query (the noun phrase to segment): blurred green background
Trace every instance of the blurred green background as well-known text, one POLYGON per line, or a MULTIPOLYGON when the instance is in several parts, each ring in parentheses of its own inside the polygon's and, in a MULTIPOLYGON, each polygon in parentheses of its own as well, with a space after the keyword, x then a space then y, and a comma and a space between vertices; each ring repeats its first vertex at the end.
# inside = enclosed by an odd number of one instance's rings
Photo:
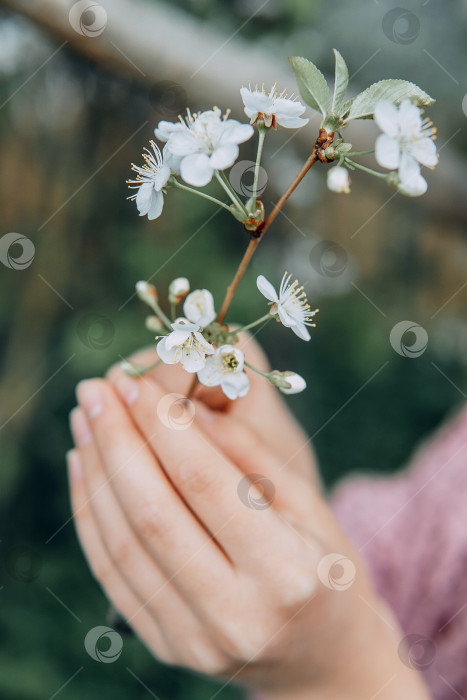
MULTIPOLYGON (((248 239, 241 226, 222 211, 216 213, 209 203, 170 191, 162 218, 153 223, 138 217, 125 183, 160 118, 174 120, 185 106, 184 87, 168 95, 135 72, 124 73, 67 45, 53 57, 61 39, 5 7, 0 10, 0 58, 1 236, 15 231, 34 241, 36 258, 22 270, 0 264, 0 429, 1 451, 0 480, 2 579, 0 589, 0 697, 9 700, 42 700, 46 698, 146 698, 203 700, 241 698, 241 690, 158 664, 137 640, 125 640, 123 655, 113 664, 96 663, 86 653, 82 642, 89 628, 106 623, 107 601, 88 571, 71 523, 63 455, 71 446, 67 422, 78 380, 103 373, 110 364, 152 340, 143 323, 146 309, 132 296, 136 280, 152 278, 163 291, 174 276, 189 276, 193 287, 210 288, 219 304, 248 239)), ((429 191, 422 199, 407 200, 362 174, 355 173, 351 197, 326 192, 324 167, 313 169, 263 241, 239 289, 228 319, 249 322, 264 312, 264 300, 256 290, 255 277, 261 272, 277 284, 285 268, 294 272, 305 285, 312 306, 320 306, 318 325, 307 345, 273 323, 257 334, 275 367, 295 369, 308 379, 308 392, 290 399, 290 406, 313 439, 327 486, 355 469, 389 474, 405 464, 413 447, 465 399, 467 335, 466 300, 467 269, 466 200, 455 193, 446 177, 455 171, 458 183, 465 183, 467 88, 462 62, 466 39, 466 2, 405 2, 401 12, 396 3, 358 0, 348 4, 305 0, 271 0, 267 3, 238 0, 184 0, 174 4, 217 37, 213 51, 228 37, 231 50, 241 38, 286 66, 287 54, 304 54, 330 75, 334 45, 349 62, 355 91, 383 77, 402 77, 418 83, 438 100, 429 113, 438 127, 443 171, 428 174, 429 191), (392 327, 405 319, 421 325, 430 337, 426 351, 415 359, 396 354, 388 339, 392 327)), ((276 134, 266 146, 264 164, 270 175, 264 201, 268 210, 305 159, 307 144, 276 134)), ((193 109, 211 107, 202 94, 189 97, 193 109)), ((242 146, 241 159, 254 159, 254 141, 242 146)), ((233 92, 230 105, 241 119, 239 93, 233 92)), ((221 49, 214 59, 227 74, 221 49)), ((173 62, 177 52, 175 26, 173 62)))

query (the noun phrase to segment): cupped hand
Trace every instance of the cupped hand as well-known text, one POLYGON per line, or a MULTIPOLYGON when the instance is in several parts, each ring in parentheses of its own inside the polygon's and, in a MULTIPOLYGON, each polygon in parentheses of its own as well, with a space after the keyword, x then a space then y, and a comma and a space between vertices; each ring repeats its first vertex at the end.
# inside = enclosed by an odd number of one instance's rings
MULTIPOLYGON (((130 379, 116 366, 105 380, 94 379, 78 385, 79 406, 70 420, 77 447, 69 456, 73 508, 79 536, 92 570, 116 607, 160 660, 243 683, 266 692, 270 698, 361 697, 362 687, 375 693, 390 668, 396 646, 391 615, 372 591, 359 558, 336 523, 309 473, 313 461, 297 459, 305 439, 268 384, 255 385, 247 397, 229 405, 218 395, 200 389, 189 404, 173 396, 185 391, 190 378, 166 366, 139 379, 130 379), (343 573, 332 573, 337 553, 343 573)), ((424 697, 417 686, 410 697, 424 697)), ((135 361, 152 360, 146 352, 135 361)))

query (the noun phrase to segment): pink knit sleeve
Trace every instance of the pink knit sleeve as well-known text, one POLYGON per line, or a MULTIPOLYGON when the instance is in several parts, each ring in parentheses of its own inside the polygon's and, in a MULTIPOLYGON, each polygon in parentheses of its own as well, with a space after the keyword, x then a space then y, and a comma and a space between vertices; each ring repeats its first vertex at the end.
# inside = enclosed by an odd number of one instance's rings
POLYGON ((403 660, 421 670, 435 700, 456 700, 467 697, 467 409, 466 407, 417 451, 408 469, 394 477, 352 477, 340 484, 331 498, 331 505, 337 518, 363 556, 378 591, 392 607, 409 642, 410 656, 403 660))

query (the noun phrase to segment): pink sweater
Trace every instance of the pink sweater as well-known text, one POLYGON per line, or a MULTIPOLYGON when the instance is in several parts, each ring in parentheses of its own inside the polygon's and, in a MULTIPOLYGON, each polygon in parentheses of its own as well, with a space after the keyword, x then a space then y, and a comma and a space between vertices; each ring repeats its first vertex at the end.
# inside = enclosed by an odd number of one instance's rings
MULTIPOLYGON (((368 476, 350 477, 339 484, 330 500, 334 513, 363 556, 377 589, 394 610, 409 646, 410 656, 401 651, 403 662, 421 670, 434 700, 461 700, 467 698, 467 406, 417 450, 408 469, 395 476, 387 477, 368 476)), ((255 695, 253 700, 261 700, 261 695, 255 695)))
MULTIPOLYGON (((417 450, 409 469, 393 477, 351 477, 338 486, 331 500, 334 513, 365 559, 378 591, 389 602, 397 617, 405 635, 410 635, 412 665, 421 670, 435 700, 456 700, 467 697, 467 406, 417 450)), ((410 663, 406 655, 403 661, 410 663)))

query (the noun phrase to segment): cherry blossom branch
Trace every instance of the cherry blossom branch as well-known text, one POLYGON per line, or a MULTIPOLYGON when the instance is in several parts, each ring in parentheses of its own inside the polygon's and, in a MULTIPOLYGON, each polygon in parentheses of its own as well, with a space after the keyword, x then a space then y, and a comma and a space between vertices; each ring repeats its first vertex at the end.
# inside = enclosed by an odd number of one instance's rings
POLYGON ((259 243, 293 192, 307 173, 317 160, 317 153, 320 146, 316 142, 309 157, 299 172, 269 214, 259 232, 252 236, 234 277, 227 289, 217 320, 220 324, 223 321, 229 308, 239 283, 259 243))

